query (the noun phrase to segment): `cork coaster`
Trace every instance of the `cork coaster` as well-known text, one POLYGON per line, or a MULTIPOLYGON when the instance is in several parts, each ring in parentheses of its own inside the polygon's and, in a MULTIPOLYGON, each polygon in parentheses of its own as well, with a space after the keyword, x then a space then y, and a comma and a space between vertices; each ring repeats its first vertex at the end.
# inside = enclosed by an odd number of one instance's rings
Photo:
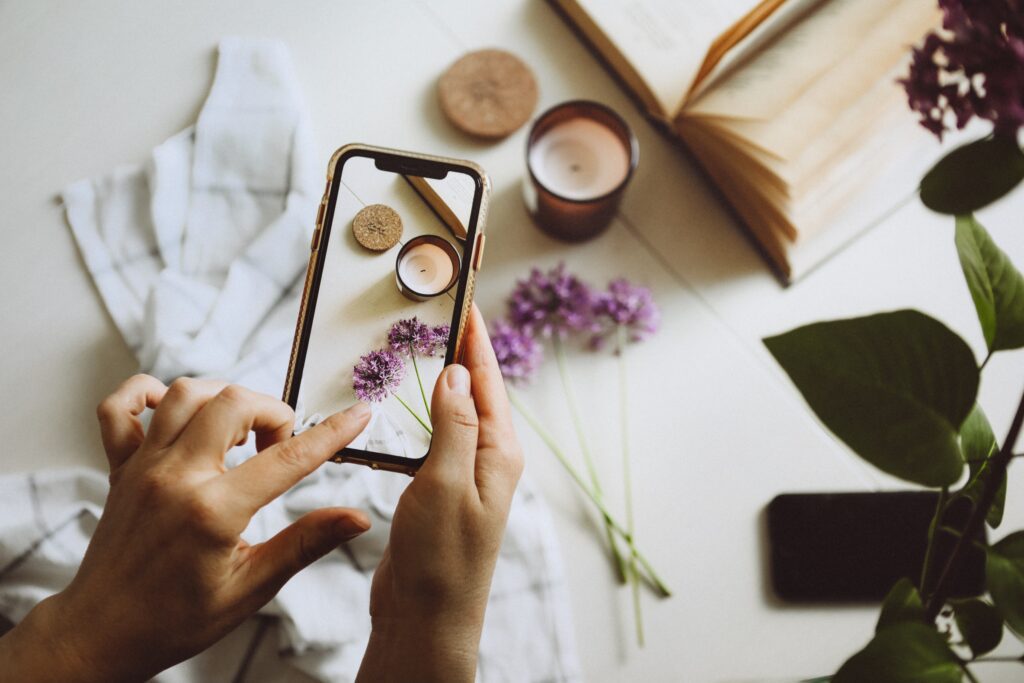
POLYGON ((472 135, 487 138, 502 138, 513 132, 529 120, 538 101, 538 88, 531 70, 516 56, 503 50, 485 49, 468 53, 456 61, 441 77, 438 85, 440 105, 447 118, 459 129, 472 135))
POLYGON ((375 251, 384 251, 389 249, 397 243, 402 235, 403 229, 401 218, 395 210, 383 204, 372 204, 365 207, 357 213, 352 222, 353 235, 359 244, 368 249, 375 251))

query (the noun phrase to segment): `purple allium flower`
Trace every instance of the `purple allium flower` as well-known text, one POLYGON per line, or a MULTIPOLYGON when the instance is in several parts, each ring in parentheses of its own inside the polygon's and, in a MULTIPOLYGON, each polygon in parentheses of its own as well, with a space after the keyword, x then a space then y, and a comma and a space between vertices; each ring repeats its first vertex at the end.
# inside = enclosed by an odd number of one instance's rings
POLYGON ((910 108, 919 114, 921 125, 941 139, 943 132, 952 129, 949 118, 955 119, 955 128, 962 129, 973 116, 992 121, 996 135, 1013 136, 1024 123, 1024 3, 1020 0, 938 0, 943 13, 943 31, 928 33, 921 47, 915 48, 908 76, 899 82, 905 87, 910 108))
POLYGON ((421 356, 434 356, 440 349, 444 349, 447 344, 449 329, 449 325, 440 325, 432 327, 414 318, 400 320, 393 324, 387 335, 389 345, 393 351, 403 355, 411 355, 415 353, 421 356))
POLYGON ((505 379, 511 382, 523 382, 529 380, 539 367, 542 355, 542 347, 533 337, 509 324, 506 320, 498 320, 493 325, 493 331, 490 336, 492 345, 501 373, 505 379))
POLYGON ((591 289, 575 276, 566 272, 564 262, 546 273, 534 268, 527 279, 518 281, 508 301, 509 323, 529 335, 539 335, 545 338, 556 337, 563 340, 574 332, 593 331, 593 295, 591 289))
POLYGON ((596 349, 602 347, 606 340, 616 334, 618 326, 624 326, 629 342, 639 342, 656 332, 660 322, 660 310, 654 302, 650 288, 632 284, 622 277, 610 282, 606 291, 597 295, 594 304, 594 316, 600 328, 591 340, 591 346, 596 349))
POLYGON ((425 349, 421 352, 427 356, 432 356, 439 353, 443 354, 447 348, 449 341, 451 325, 446 323, 435 326, 431 329, 431 343, 429 349, 425 349))
POLYGON ((381 402, 391 393, 395 391, 403 379, 405 371, 405 364, 401 357, 389 349, 381 349, 369 353, 360 357, 360 362, 353 368, 353 388, 358 399, 363 401, 374 402, 381 402))

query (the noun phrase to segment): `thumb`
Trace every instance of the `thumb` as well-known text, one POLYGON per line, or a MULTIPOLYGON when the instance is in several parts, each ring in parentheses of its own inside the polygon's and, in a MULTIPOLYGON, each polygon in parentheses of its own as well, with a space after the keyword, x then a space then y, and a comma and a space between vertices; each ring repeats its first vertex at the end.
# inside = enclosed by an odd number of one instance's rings
POLYGON ((428 457, 417 474, 418 479, 421 475, 450 485, 473 479, 478 438, 479 420, 474 400, 471 395, 471 380, 469 371, 463 365, 453 364, 445 368, 435 385, 431 411, 433 431, 428 457))
POLYGON ((274 594, 293 576, 343 543, 353 539, 370 528, 370 519, 361 511, 349 508, 322 508, 306 514, 265 542, 251 548, 255 555, 252 559, 254 588, 269 590, 274 594))

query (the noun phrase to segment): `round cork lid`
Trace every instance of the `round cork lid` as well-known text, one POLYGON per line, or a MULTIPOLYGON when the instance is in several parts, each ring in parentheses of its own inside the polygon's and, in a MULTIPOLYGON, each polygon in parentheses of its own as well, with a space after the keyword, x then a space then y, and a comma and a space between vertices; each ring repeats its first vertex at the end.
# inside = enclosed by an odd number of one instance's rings
POLYGON ((486 49, 468 53, 456 61, 441 77, 438 85, 440 105, 447 118, 459 129, 472 135, 487 138, 500 138, 509 135, 529 120, 538 102, 538 88, 532 72, 518 57, 506 51, 495 49, 486 49))
POLYGON ((359 244, 368 249, 375 251, 384 251, 391 248, 399 241, 403 231, 402 219, 395 210, 383 204, 372 204, 365 207, 359 211, 353 219, 352 224, 353 235, 359 244))

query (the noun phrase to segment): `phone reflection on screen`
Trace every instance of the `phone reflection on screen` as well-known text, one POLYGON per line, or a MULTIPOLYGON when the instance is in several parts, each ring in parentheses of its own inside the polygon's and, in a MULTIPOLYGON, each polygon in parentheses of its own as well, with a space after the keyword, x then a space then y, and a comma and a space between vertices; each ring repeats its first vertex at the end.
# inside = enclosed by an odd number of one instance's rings
POLYGON ((372 158, 354 155, 343 163, 334 211, 320 241, 324 262, 296 403, 296 433, 309 428, 327 416, 361 399, 371 404, 373 414, 367 426, 348 448, 412 459, 422 458, 428 450, 431 433, 429 401, 449 347, 460 274, 465 264, 466 243, 477 186, 472 175, 450 170, 443 178, 412 176, 379 169, 372 158))

